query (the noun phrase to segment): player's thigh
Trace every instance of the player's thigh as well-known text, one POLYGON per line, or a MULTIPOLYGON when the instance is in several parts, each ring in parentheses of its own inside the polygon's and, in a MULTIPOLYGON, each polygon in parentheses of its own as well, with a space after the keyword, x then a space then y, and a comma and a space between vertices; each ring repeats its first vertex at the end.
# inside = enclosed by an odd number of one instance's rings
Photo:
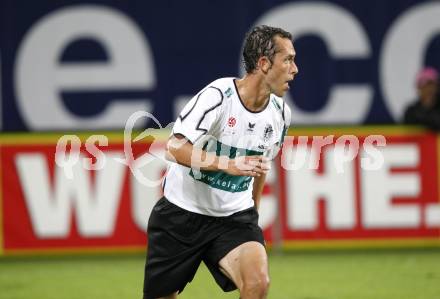
POLYGON ((268 260, 266 251, 264 247, 261 243, 254 241, 246 242, 238 246, 232 250, 218 262, 221 269, 236 285, 240 289, 242 289, 243 283, 251 281, 252 282, 261 281, 267 283, 269 278, 268 273, 268 260))

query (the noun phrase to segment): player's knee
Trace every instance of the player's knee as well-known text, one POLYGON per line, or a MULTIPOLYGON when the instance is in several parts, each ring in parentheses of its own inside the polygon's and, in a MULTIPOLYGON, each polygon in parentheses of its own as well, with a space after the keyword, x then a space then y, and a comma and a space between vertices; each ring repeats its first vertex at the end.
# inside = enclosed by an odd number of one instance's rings
POLYGON ((247 278, 243 280, 243 291, 258 295, 258 298, 264 298, 268 291, 270 283, 269 276, 266 274, 261 273, 252 277, 247 278))

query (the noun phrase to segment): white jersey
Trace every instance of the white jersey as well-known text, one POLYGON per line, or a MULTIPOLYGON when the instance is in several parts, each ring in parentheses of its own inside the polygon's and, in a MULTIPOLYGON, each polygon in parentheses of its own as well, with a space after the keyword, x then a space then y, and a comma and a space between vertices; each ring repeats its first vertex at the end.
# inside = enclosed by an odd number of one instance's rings
MULTIPOLYGON (((218 156, 226 155, 232 158, 242 155, 263 155, 273 158, 282 144, 287 129, 290 123, 290 110, 282 99, 271 94, 266 107, 259 112, 253 112, 247 109, 240 98, 235 83, 235 78, 221 78, 211 83, 203 89, 187 103, 174 125, 172 134, 180 134, 186 137, 193 145, 203 147, 206 151, 215 152, 218 156)), ((255 204, 252 198, 253 178, 248 176, 233 176, 221 171, 202 171, 186 167, 172 162, 163 183, 164 195, 169 201, 182 208, 195 213, 214 216, 226 216, 251 207, 255 204)))

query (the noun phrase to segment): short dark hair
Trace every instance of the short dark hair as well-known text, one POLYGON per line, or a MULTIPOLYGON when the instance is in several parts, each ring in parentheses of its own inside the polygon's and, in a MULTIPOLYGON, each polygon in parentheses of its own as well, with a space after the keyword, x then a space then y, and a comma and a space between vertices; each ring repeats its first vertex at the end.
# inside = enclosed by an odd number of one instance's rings
POLYGON ((244 44, 243 51, 243 62, 247 73, 252 73, 256 68, 259 57, 266 56, 272 63, 274 57, 276 53, 274 37, 278 36, 292 40, 292 35, 288 32, 280 28, 267 26, 268 25, 260 25, 262 26, 257 26, 247 33, 244 44))

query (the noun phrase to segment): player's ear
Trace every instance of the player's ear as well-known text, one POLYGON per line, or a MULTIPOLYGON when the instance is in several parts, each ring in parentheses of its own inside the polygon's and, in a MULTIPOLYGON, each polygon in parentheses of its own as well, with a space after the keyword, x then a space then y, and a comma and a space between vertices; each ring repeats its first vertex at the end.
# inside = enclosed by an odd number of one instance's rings
POLYGON ((261 56, 263 57, 260 57, 257 63, 259 70, 260 68, 265 75, 269 70, 271 66, 271 62, 270 61, 266 56, 261 56))

